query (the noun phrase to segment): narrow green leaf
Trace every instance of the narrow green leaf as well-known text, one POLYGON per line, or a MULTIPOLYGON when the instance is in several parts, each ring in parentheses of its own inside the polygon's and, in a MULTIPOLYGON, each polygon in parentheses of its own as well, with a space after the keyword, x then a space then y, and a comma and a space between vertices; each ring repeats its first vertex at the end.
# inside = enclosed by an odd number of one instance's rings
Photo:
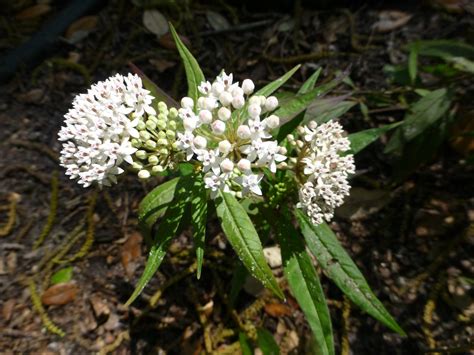
POLYGON ((151 230, 157 219, 163 216, 174 197, 177 184, 181 179, 177 177, 159 185, 144 197, 139 206, 138 215, 140 226, 145 237, 150 235, 151 230))
POLYGON ((240 332, 239 335, 239 341, 242 353, 242 355, 253 355, 253 352, 249 342, 249 340, 245 333, 240 332))
POLYGON ((59 270, 51 276, 51 284, 53 285, 70 281, 72 278, 73 271, 73 267, 71 266, 59 270))
POLYGON ((348 96, 346 95, 343 96, 335 97, 316 101, 315 103, 310 106, 307 110, 304 118, 302 123, 307 123, 314 120, 318 123, 324 123, 329 121, 340 117, 352 108, 357 103, 353 101, 342 101, 348 96))
POLYGON ((207 195, 206 190, 200 179, 196 179, 194 189, 195 193, 193 195, 191 202, 191 210, 192 224, 194 232, 194 239, 196 251, 197 263, 197 278, 200 279, 202 270, 204 252, 206 228, 207 214, 207 195))
POLYGON ((350 140, 351 146, 350 154, 356 154, 361 151, 376 140, 383 134, 397 127, 403 123, 401 121, 379 127, 357 132, 349 135, 348 138, 350 140))
POLYGON ((264 87, 257 91, 254 95, 258 95, 269 96, 279 88, 287 81, 291 78, 294 73, 299 69, 301 65, 297 65, 288 72, 279 78, 272 82, 268 84, 264 87))
POLYGON ((269 331, 263 328, 258 328, 257 331, 257 342, 258 346, 264 355, 279 355, 280 353, 280 349, 273 336, 269 331))
POLYGON ((219 196, 216 202, 216 209, 222 228, 234 250, 243 263, 254 277, 261 281, 263 285, 273 291, 279 297, 284 299, 284 296, 278 284, 265 260, 261 243, 255 228, 245 210, 232 194, 219 191, 219 196))
POLYGON ((339 242, 337 238, 328 225, 324 223, 317 226, 311 223, 305 213, 298 209, 295 209, 295 214, 297 218, 307 245, 312 254, 314 255, 325 272, 348 297, 363 310, 399 334, 406 335, 400 327, 373 293, 365 279, 355 264, 339 242))
POLYGON ((413 85, 415 82, 417 74, 418 53, 418 49, 417 46, 412 46, 410 49, 408 60, 408 70, 411 83, 413 85))
POLYGON ((298 232, 287 218, 283 218, 279 217, 278 229, 276 234, 281 247, 284 273, 290 288, 298 303, 303 311, 312 331, 319 348, 321 354, 334 355, 334 344, 330 314, 322 287, 315 269, 302 241, 298 232))
POLYGON ((319 77, 322 70, 322 67, 320 67, 305 81, 298 91, 298 94, 305 94, 313 89, 319 77))
POLYGON ((470 59, 474 58, 474 46, 468 44, 463 42, 451 40, 428 40, 424 41, 422 40, 413 42, 408 46, 408 50, 411 50, 411 48, 416 47, 419 55, 428 56, 440 57, 441 58, 464 57, 470 59))
POLYGON ((196 103, 198 96, 198 87, 201 82, 205 80, 203 73, 197 61, 190 51, 189 51, 181 40, 175 29, 171 23, 169 23, 170 31, 176 44, 178 50, 184 65, 188 86, 188 96, 192 98, 196 103))
POLYGON ((155 273, 162 262, 165 256, 170 242, 175 235, 182 221, 186 208, 190 201, 192 194, 190 191, 191 188, 190 179, 180 179, 176 187, 176 193, 172 201, 167 208, 162 220, 157 229, 144 271, 139 280, 134 291, 125 304, 127 307, 138 297, 155 273))
POLYGON ((412 105, 408 113, 405 115, 402 126, 396 131, 384 150, 385 153, 390 153, 399 150, 405 142, 412 140, 441 118, 446 115, 451 105, 451 94, 446 88, 441 88, 427 94, 418 101, 412 105))

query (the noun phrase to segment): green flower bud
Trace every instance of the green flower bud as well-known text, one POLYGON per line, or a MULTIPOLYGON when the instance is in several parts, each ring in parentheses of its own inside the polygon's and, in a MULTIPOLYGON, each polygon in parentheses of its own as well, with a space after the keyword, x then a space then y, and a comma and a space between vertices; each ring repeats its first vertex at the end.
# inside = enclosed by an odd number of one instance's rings
POLYGON ((174 119, 178 117, 178 110, 175 108, 173 107, 169 109, 169 113, 168 115, 170 119, 174 119))
POLYGON ((161 130, 167 129, 166 128, 166 121, 162 119, 158 119, 156 123, 157 127, 161 130))
POLYGON ((167 138, 172 140, 174 139, 176 135, 175 131, 171 130, 166 130, 166 136, 167 138))
POLYGON ((157 156, 155 155, 150 155, 148 158, 148 162, 153 165, 157 165, 159 162, 159 160, 157 156))
POLYGON ((147 155, 147 152, 144 150, 140 150, 136 151, 135 155, 140 159, 146 159, 147 155))
POLYGON ((142 164, 139 162, 133 162, 132 167, 134 169, 139 170, 143 168, 143 164, 142 164))
POLYGON ((161 165, 157 165, 152 167, 152 172, 155 173, 160 173, 164 171, 164 169, 161 165))
POLYGON ((141 179, 148 179, 150 176, 151 175, 149 171, 147 170, 140 170, 138 173, 138 177, 141 179))
POLYGON ((167 115, 163 114, 165 113, 160 113, 158 116, 158 120, 168 121, 166 120, 168 119, 167 115))
POLYGON ((158 151, 160 155, 167 156, 169 154, 169 150, 166 148, 162 148, 158 151))
POLYGON ((150 149, 152 149, 156 148, 156 142, 150 139, 145 142, 145 146, 150 149))
POLYGON ((141 146, 141 141, 139 139, 133 138, 131 141, 132 146, 135 148, 140 148, 141 146))
POLYGON ((156 123, 150 120, 147 120, 146 123, 146 127, 150 130, 155 130, 157 126, 156 123))
POLYGON ((152 121, 156 123, 157 119, 157 117, 153 115, 149 115, 148 118, 148 120, 152 121))
POLYGON ((177 127, 176 121, 168 121, 168 128, 171 130, 175 131, 177 127))
POLYGON ((146 129, 146 126, 144 122, 140 120, 137 125, 136 128, 137 130, 142 131, 146 129))
POLYGON ((160 131, 159 133, 158 131, 158 138, 161 139, 165 139, 166 137, 166 133, 164 131, 160 131))
POLYGON ((159 102, 158 105, 158 110, 161 112, 165 110, 167 110, 167 106, 166 103, 162 102, 159 102))
POLYGON ((146 141, 150 139, 151 137, 150 133, 144 130, 141 130, 139 134, 142 139, 142 140, 146 141))
POLYGON ((172 148, 175 150, 179 149, 178 148, 178 142, 173 142, 172 144, 172 148))
POLYGON ((158 139, 157 144, 160 145, 164 146, 168 145, 168 140, 164 138, 160 139, 158 139))

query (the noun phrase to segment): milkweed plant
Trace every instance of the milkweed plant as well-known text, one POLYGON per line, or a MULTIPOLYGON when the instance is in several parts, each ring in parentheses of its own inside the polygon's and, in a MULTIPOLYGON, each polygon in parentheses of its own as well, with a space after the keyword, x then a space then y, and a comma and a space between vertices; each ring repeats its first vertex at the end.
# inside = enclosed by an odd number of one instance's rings
POLYGON ((363 276, 327 224, 350 191, 349 179, 355 171, 354 155, 386 131, 383 127, 347 135, 333 113, 315 117, 306 113, 308 106, 318 105, 319 99, 339 83, 341 79, 315 87, 320 71, 316 71, 301 87, 297 93, 280 95, 276 92, 299 69, 298 65, 283 76, 261 88, 256 88, 251 78, 238 82, 223 70, 211 81, 206 80, 196 60, 170 25, 170 29, 184 64, 189 93, 177 103, 164 93, 141 72, 124 76, 118 74, 91 86, 87 93, 76 96, 59 133, 59 140, 63 142, 60 161, 69 176, 85 187, 96 184, 103 188, 117 182, 117 176, 131 168, 143 180, 159 175, 167 175, 171 178, 154 188, 140 203, 138 215, 141 228, 150 245, 148 260, 143 273, 127 304, 131 304, 139 295, 164 259, 169 243, 189 222, 193 228, 197 262, 197 277, 201 275, 205 247, 206 221, 215 211, 228 241, 250 274, 281 299, 285 297, 264 256, 262 244, 246 207, 251 203, 258 212, 253 219, 257 225, 264 220, 271 221, 275 239, 281 249, 284 273, 291 291, 305 315, 322 354, 335 354, 330 315, 319 277, 309 253, 313 255, 324 272, 355 304, 394 331, 405 334, 374 294, 363 276))

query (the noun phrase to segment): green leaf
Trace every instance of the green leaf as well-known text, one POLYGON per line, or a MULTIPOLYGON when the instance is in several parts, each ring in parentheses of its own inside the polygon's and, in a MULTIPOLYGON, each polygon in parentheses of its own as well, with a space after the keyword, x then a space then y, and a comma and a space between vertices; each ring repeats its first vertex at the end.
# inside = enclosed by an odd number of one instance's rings
POLYGON ((154 237, 153 244, 149 253, 145 269, 138 282, 134 291, 125 304, 127 307, 138 297, 155 273, 165 257, 169 244, 172 239, 176 234, 184 216, 186 208, 190 201, 192 194, 190 192, 192 185, 190 182, 193 179, 179 179, 176 188, 176 192, 172 201, 169 205, 157 230, 154 237))
POLYGON ((414 45, 410 49, 408 60, 408 69, 410 80, 412 85, 416 83, 415 82, 417 74, 418 51, 418 47, 414 45))
POLYGON ((171 23, 169 23, 170 31, 176 44, 178 50, 184 65, 186 75, 187 79, 188 89, 188 96, 192 98, 196 104, 198 95, 198 87, 202 81, 205 81, 205 78, 201 69, 197 61, 181 40, 175 29, 171 23))
POLYGON ((73 267, 71 266, 59 270, 51 276, 51 284, 53 285, 70 281, 72 278, 73 271, 73 267))
POLYGON ((427 94, 418 101, 412 105, 405 117, 401 126, 395 133, 387 145, 384 151, 386 153, 394 152, 400 149, 404 143, 413 139, 419 135, 438 120, 446 115, 451 105, 451 94, 446 88, 441 88, 427 94))
POLYGON ((251 347, 249 341, 248 337, 242 332, 240 332, 239 335, 239 341, 241 349, 242 355, 253 355, 253 352, 251 347))
POLYGON ((449 62, 452 63, 454 68, 458 70, 473 74, 474 74, 474 62, 467 59, 463 57, 453 57, 448 59, 449 62))
POLYGON ((324 123, 329 121, 340 117, 352 108, 358 102, 350 101, 341 101, 348 97, 345 95, 343 96, 335 97, 316 101, 316 102, 307 109, 304 119, 303 118, 303 123, 307 123, 314 120, 318 123, 324 123))
POLYGON ((280 353, 280 349, 273 336, 269 331, 263 328, 258 328, 257 331, 257 342, 258 346, 264 355, 279 355, 280 353))
POLYGON ((177 177, 159 185, 149 193, 145 197, 140 203, 138 213, 138 217, 141 229, 146 238, 150 236, 151 230, 157 219, 163 216, 174 197, 177 184, 181 179, 177 177))
POLYGON ((295 209, 295 214, 297 218, 308 248, 315 257, 322 268, 326 273, 336 284, 355 304, 391 329, 400 334, 405 336, 404 332, 373 293, 365 279, 355 264, 339 242, 337 238, 328 225, 324 223, 317 226, 311 223, 306 214, 299 209, 295 209))
POLYGON ((334 355, 334 345, 331 321, 330 315, 323 290, 320 283, 319 278, 297 230, 293 226, 287 218, 282 218, 279 216, 277 235, 278 240, 281 247, 284 272, 290 288, 298 303, 303 311, 312 331, 321 353, 321 354, 334 355))
POLYGON ((298 91, 298 94, 305 94, 313 89, 319 77, 322 70, 322 68, 320 67, 305 81, 298 91))
POLYGON ((171 97, 157 85, 145 74, 136 66, 133 63, 129 62, 129 65, 132 71, 139 76, 142 80, 143 85, 146 89, 150 91, 150 93, 155 99, 153 102, 153 106, 156 110, 160 100, 166 103, 168 107, 175 107, 176 109, 180 105, 171 97))
POLYGON ((444 59, 454 57, 464 57, 470 59, 474 59, 474 46, 468 44, 463 42, 451 40, 428 40, 424 41, 423 40, 419 41, 415 41, 408 45, 408 50, 410 50, 414 47, 416 47, 419 55, 426 56, 430 56, 439 57, 444 59))
POLYGON ((295 72, 299 69, 301 65, 297 65, 288 72, 279 78, 272 82, 268 84, 264 87, 257 91, 254 95, 259 95, 268 96, 270 95, 283 85, 286 81, 288 81, 295 72))
POLYGON ((366 130, 357 132, 349 135, 348 138, 350 140, 351 146, 350 154, 356 154, 378 139, 381 135, 402 124, 402 121, 400 121, 377 128, 368 129, 366 130))
POLYGON ((206 190, 200 178, 195 181, 194 192, 191 202, 191 210, 192 224, 194 232, 194 239, 196 251, 197 263, 197 278, 200 279, 201 275, 205 243, 206 228, 207 214, 207 195, 206 190))
POLYGON ((252 275, 257 279, 261 281, 263 285, 273 291, 279 297, 284 299, 284 296, 278 284, 265 260, 261 243, 255 228, 245 210, 236 199, 235 197, 228 193, 223 192, 219 190, 219 196, 216 202, 216 209, 222 228, 230 243, 240 259, 252 275))

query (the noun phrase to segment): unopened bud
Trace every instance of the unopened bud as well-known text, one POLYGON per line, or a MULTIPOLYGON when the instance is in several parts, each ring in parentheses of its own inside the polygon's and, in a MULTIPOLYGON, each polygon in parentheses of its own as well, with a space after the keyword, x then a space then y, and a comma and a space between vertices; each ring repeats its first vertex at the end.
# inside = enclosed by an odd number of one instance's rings
POLYGON ((274 96, 270 96, 266 98, 265 105, 265 109, 268 111, 272 111, 277 108, 278 104, 278 99, 274 96))
POLYGON ((220 141, 218 145, 219 151, 225 155, 226 154, 228 154, 231 149, 232 145, 231 144, 228 140, 222 140, 224 141, 220 141))
POLYGON ((208 124, 212 122, 212 113, 208 110, 201 110, 199 113, 199 117, 200 121, 204 124, 208 124))
POLYGON ((138 177, 141 179, 148 179, 150 176, 150 172, 147 170, 140 170, 138 173, 138 177))
POLYGON ((225 132, 225 129, 226 127, 224 122, 220 120, 215 120, 211 125, 212 131, 216 134, 221 134, 225 132))
POLYGON ((269 129, 273 129, 278 127, 280 123, 280 120, 278 116, 274 115, 270 115, 264 120, 265 124, 269 129))
POLYGON ((194 145, 197 149, 202 149, 206 148, 207 144, 207 139, 201 136, 196 136, 193 141, 194 145))
POLYGON ((250 138, 251 134, 251 132, 249 126, 246 125, 242 125, 238 127, 237 132, 238 137, 242 139, 246 139, 250 138))
POLYGON ((221 107, 218 111, 218 115, 219 119, 223 121, 227 121, 231 116, 231 112, 228 108, 224 107, 221 107))
POLYGON ((249 116, 253 118, 257 118, 260 114, 261 113, 261 109, 260 105, 254 104, 250 104, 248 108, 248 112, 249 116))
POLYGON ((231 104, 233 99, 233 95, 228 92, 224 91, 219 96, 219 100, 223 106, 227 106, 231 104))
POLYGON ((147 152, 144 150, 137 150, 135 153, 136 156, 140 159, 146 159, 147 155, 147 152))
POLYGON ((220 164, 220 166, 223 172, 226 173, 230 172, 233 170, 234 166, 234 164, 230 159, 226 158, 220 164))
POLYGON ((159 111, 161 112, 167 110, 167 106, 166 103, 161 101, 162 102, 158 102, 157 106, 159 111))
POLYGON ((181 100, 181 105, 183 108, 192 109, 193 109, 194 105, 194 102, 192 98, 188 97, 183 97, 181 100))
POLYGON ((239 169, 243 172, 249 171, 251 168, 251 162, 247 159, 241 159, 238 163, 237 165, 239 169))
POLYGON ((159 160, 157 156, 155 155, 150 155, 148 158, 148 162, 153 165, 157 165, 159 162, 159 160))

